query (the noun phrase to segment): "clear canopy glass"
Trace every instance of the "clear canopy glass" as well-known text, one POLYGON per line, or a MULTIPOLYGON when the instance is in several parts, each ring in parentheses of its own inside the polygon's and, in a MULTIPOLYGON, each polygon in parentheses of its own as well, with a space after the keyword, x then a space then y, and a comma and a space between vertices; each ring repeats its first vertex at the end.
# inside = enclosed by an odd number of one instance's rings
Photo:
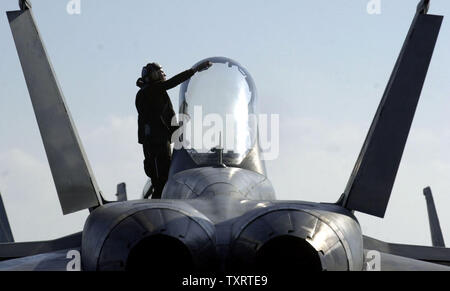
POLYGON ((256 91, 253 80, 247 70, 233 60, 221 57, 206 59, 213 63, 212 67, 205 71, 196 74, 182 85, 180 92, 180 120, 183 120, 183 146, 192 157, 197 164, 211 164, 216 160, 217 154, 216 149, 223 149, 223 164, 238 164, 254 146, 257 127, 255 115, 256 91))

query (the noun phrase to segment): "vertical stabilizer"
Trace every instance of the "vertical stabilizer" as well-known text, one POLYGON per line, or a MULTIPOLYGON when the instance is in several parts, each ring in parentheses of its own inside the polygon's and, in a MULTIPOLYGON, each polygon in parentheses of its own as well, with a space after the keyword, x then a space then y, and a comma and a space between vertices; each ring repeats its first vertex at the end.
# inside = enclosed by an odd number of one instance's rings
POLYGON ((426 199, 429 221, 431 235, 432 243, 433 247, 445 247, 444 239, 443 236, 440 224, 435 205, 431 189, 432 188, 428 187, 423 190, 423 193, 426 199))
POLYGON ((14 242, 14 240, 9 222, 4 204, 2 199, 1 192, 0 195, 0 243, 7 243, 14 242))
POLYGON ((422 0, 418 6, 417 11, 380 103, 352 173, 345 190, 341 204, 347 208, 380 217, 384 217, 399 166, 421 93, 440 29, 443 16, 427 15, 429 1, 422 0))
POLYGON ((25 10, 7 12, 9 22, 34 110, 58 195, 64 215, 70 213, 100 205, 102 200, 95 180, 62 93, 32 14, 31 9, 25 6, 25 10))

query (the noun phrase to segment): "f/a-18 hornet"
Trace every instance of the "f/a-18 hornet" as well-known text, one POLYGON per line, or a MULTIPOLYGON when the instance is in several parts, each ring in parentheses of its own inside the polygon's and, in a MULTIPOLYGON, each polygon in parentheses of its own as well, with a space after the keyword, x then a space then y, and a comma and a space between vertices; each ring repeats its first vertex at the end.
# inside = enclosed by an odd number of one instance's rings
POLYGON ((199 105, 205 113, 233 116, 236 124, 233 149, 219 144, 213 148, 197 147, 195 142, 174 148, 169 177, 160 199, 144 199, 127 201, 123 185, 119 189, 118 201, 105 201, 100 192, 38 30, 29 1, 19 1, 21 10, 6 12, 9 22, 63 213, 68 214, 89 208, 90 213, 81 232, 55 240, 23 243, 14 242, 3 205, 0 203, 0 270, 65 270, 73 257, 66 255, 71 252, 81 253, 81 269, 89 271, 146 269, 150 272, 206 271, 223 272, 294 272, 305 270, 450 270, 450 250, 445 247, 430 189, 426 190, 433 246, 420 246, 393 244, 365 236, 353 212, 357 211, 382 218, 385 213, 440 29, 444 16, 428 15, 429 1, 421 0, 366 138, 344 191, 335 203, 322 203, 278 200, 267 176, 258 137, 258 124, 250 116, 256 113, 257 91, 250 73, 236 61, 222 57, 207 58, 214 65, 208 70, 197 74, 180 86, 180 113, 190 118, 199 105))

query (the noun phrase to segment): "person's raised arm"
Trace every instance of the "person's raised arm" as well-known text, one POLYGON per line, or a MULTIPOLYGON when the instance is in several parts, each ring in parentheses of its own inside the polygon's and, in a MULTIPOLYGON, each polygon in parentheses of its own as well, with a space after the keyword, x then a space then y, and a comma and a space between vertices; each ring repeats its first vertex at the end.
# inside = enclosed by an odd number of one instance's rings
POLYGON ((191 69, 185 71, 173 77, 168 80, 162 82, 161 85, 163 89, 168 90, 173 88, 177 86, 192 77, 196 72, 200 72, 209 69, 212 65, 211 61, 206 61, 191 69))

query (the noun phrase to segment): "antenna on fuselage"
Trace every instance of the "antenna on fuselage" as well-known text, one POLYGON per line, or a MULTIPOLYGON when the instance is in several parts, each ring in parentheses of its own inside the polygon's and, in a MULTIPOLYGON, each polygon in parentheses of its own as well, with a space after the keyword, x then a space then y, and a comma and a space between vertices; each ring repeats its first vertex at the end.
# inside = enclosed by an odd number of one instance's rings
POLYGON ((222 145, 222 133, 220 130, 219 135, 219 146, 212 149, 211 150, 212 152, 217 153, 218 157, 218 162, 217 167, 227 168, 226 167, 226 166, 223 162, 223 153, 224 149, 222 145))

